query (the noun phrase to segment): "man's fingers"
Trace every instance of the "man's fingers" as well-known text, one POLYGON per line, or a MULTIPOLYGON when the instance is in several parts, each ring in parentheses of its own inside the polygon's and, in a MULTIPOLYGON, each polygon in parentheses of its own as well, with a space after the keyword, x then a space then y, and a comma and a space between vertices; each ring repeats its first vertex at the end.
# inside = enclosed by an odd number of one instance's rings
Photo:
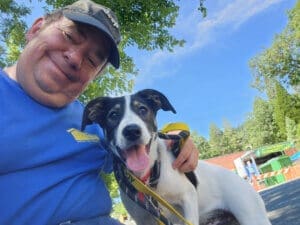
POLYGON ((173 165, 172 165, 174 169, 179 169, 188 159, 190 152, 189 154, 189 149, 185 147, 184 147, 180 150, 180 154, 177 157, 173 163, 173 165))
POLYGON ((198 163, 198 160, 199 152, 193 142, 191 138, 189 137, 184 144, 180 152, 180 153, 176 159, 173 163, 173 165, 172 165, 174 169, 178 169, 181 172, 189 172, 195 169, 198 163))

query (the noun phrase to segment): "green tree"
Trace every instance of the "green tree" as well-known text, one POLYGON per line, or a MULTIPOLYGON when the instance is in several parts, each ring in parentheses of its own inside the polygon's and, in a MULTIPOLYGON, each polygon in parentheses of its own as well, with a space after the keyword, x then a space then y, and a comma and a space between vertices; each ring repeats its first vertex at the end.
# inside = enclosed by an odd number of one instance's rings
POLYGON ((0 31, 1 36, 0 41, 0 66, 3 67, 7 65, 12 64, 17 58, 20 53, 21 48, 24 46, 25 40, 24 34, 27 27, 24 21, 26 15, 30 14, 30 9, 22 4, 18 4, 12 0, 1 0, 0 5, 0 20, 1 24, 0 31))
POLYGON ((117 202, 113 204, 113 209, 111 215, 113 217, 118 219, 123 216, 127 215, 127 213, 126 209, 122 203, 123 202, 117 202))
POLYGON ((195 145, 199 151, 199 158, 202 159, 206 159, 212 157, 211 150, 211 148, 207 140, 202 136, 198 135, 198 133, 194 131, 194 132, 191 133, 191 136, 195 145))
POLYGON ((275 121, 279 128, 278 132, 278 136, 282 138, 282 139, 286 139, 287 135, 286 124, 286 117, 287 117, 292 120, 295 121, 296 124, 300 122, 300 102, 299 95, 295 94, 290 94, 282 84, 278 81, 274 79, 268 78, 270 79, 266 79, 266 90, 269 101, 272 105, 274 111, 273 112, 274 121, 275 121))
POLYGON ((298 1, 293 9, 289 11, 288 16, 288 23, 286 27, 281 34, 276 35, 271 47, 265 50, 261 53, 250 60, 250 67, 252 68, 254 79, 253 83, 255 87, 263 91, 265 87, 265 80, 269 78, 274 78, 284 83, 290 87, 294 87, 294 88, 299 94, 300 78, 300 1, 298 1))
POLYGON ((211 147, 211 157, 212 157, 224 154, 225 152, 223 146, 223 131, 219 128, 213 123, 211 123, 209 129, 209 143, 211 147))
POLYGON ((244 126, 244 131, 247 136, 248 142, 247 144, 252 146, 254 148, 269 144, 273 144, 283 140, 278 137, 278 127, 274 120, 273 115, 273 108, 269 101, 264 100, 260 98, 256 98, 254 102, 253 108, 253 112, 249 115, 243 126, 244 126))
POLYGON ((291 106, 287 114, 287 116, 293 120, 298 124, 300 125, 300 94, 298 95, 299 94, 294 94, 290 96, 290 106, 291 106))
POLYGON ((245 127, 246 122, 244 122, 236 128, 236 133, 238 141, 237 144, 238 144, 238 148, 235 150, 236 152, 239 151, 246 150, 253 147, 252 146, 250 143, 249 139, 248 134, 245 127))
POLYGON ((209 142, 205 137, 201 136, 196 132, 192 132, 191 136, 196 146, 200 153, 199 156, 200 159, 206 159, 218 156, 235 152, 243 150, 247 143, 244 139, 245 135, 244 136, 244 131, 241 126, 234 128, 228 122, 224 121, 224 131, 220 130, 213 122, 210 126, 209 137, 209 142))
POLYGON ((286 139, 287 135, 286 134, 286 117, 288 112, 291 107, 290 102, 290 96, 285 89, 281 86, 279 82, 276 82, 275 87, 275 97, 270 99, 271 104, 272 103, 274 111, 273 115, 274 117, 274 119, 279 128, 279 136, 283 138, 284 139, 286 139))
POLYGON ((241 133, 241 129, 232 127, 230 123, 228 121, 224 121, 223 124, 224 129, 222 138, 223 140, 222 144, 226 154, 227 154, 243 150, 243 136, 241 133))
POLYGON ((289 141, 293 141, 297 139, 297 125, 294 120, 293 120, 288 117, 286 117, 286 123, 285 121, 286 126, 286 130, 287 140, 289 141))

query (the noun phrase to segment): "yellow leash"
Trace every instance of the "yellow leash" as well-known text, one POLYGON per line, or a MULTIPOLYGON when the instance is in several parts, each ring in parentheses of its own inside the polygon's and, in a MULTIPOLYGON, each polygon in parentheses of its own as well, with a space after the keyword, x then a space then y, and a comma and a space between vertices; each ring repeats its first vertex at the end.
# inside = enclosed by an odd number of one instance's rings
MULTIPOLYGON (((175 131, 180 131, 179 136, 180 136, 179 143, 179 149, 176 150, 178 151, 173 152, 175 157, 177 157, 179 153, 179 151, 183 146, 183 145, 188 137, 189 137, 190 133, 188 125, 182 122, 178 122, 174 123, 170 123, 165 125, 159 133, 160 138, 164 138, 168 136, 174 136, 171 134, 167 134, 168 132, 175 131)), ((172 139, 171 137, 170 139, 172 139)))
MULTIPOLYGON (((165 207, 171 212, 175 215, 186 224, 189 225, 193 225, 193 224, 186 220, 176 209, 165 200, 158 195, 157 193, 152 190, 146 185, 133 175, 133 174, 128 171, 127 170, 127 175, 131 178, 132 182, 132 185, 139 191, 145 194, 149 195, 159 202, 159 203, 165 207)), ((159 224, 164 224, 162 223, 161 223, 158 219, 159 224)))
POLYGON ((169 123, 164 126, 161 130, 162 133, 167 133, 171 131, 188 131, 188 133, 190 129, 189 129, 188 125, 182 122, 177 122, 175 123, 169 123))

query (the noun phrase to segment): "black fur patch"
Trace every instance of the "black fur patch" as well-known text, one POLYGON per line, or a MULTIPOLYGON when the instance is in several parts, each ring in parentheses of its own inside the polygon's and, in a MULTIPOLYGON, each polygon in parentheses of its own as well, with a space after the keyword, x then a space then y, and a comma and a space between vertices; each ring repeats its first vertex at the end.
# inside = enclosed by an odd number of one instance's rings
POLYGON ((205 221, 200 221, 202 222, 198 225, 240 225, 240 224, 237 220, 233 214, 227 211, 219 209, 218 209, 211 212, 204 216, 207 218, 205 221))
POLYGON ((189 180, 194 186, 196 189, 198 184, 196 176, 194 172, 188 172, 184 174, 186 175, 186 176, 189 180))

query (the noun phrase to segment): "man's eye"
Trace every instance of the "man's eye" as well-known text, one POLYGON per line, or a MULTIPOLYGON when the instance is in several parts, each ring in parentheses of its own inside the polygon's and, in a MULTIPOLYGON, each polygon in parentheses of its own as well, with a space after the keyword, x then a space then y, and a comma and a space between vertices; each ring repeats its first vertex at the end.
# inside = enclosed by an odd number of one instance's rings
POLYGON ((66 39, 70 41, 73 41, 73 39, 72 35, 66 32, 67 31, 62 31, 63 35, 65 38, 66 39))
POLYGON ((93 67, 96 67, 97 66, 95 62, 95 60, 93 60, 90 56, 88 59, 89 64, 93 67))

